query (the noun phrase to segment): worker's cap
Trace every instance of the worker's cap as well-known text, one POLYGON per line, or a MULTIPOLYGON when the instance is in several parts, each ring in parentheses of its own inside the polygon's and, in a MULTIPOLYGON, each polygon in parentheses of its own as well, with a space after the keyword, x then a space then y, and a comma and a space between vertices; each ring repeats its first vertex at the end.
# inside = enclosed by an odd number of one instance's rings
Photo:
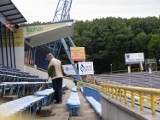
POLYGON ((48 53, 46 56, 45 60, 48 60, 46 59, 50 56, 54 56, 53 55, 52 53, 48 53))

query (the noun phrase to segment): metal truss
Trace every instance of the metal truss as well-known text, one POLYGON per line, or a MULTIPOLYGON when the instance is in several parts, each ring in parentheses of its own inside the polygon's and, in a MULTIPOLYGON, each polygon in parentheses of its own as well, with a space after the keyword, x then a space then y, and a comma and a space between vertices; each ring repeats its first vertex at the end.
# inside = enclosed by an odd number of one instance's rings
POLYGON ((56 8, 55 14, 53 20, 53 22, 59 22, 65 20, 69 20, 70 18, 70 11, 72 3, 72 0, 59 0, 58 4, 56 8))

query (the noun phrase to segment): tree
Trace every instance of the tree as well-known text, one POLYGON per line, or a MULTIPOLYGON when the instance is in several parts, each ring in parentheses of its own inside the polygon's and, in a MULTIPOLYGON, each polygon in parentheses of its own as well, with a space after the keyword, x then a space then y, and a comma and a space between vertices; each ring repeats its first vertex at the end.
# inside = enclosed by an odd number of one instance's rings
POLYGON ((150 57, 155 58, 157 59, 155 60, 159 60, 160 58, 160 34, 153 34, 151 37, 151 39, 148 45, 148 49, 150 56, 150 57))
POLYGON ((153 46, 153 39, 160 39, 153 36, 156 35, 156 36, 160 34, 160 19, 155 17, 139 18, 134 18, 128 19, 109 17, 107 18, 95 19, 91 21, 77 21, 75 24, 75 30, 74 34, 73 39, 75 42, 76 46, 81 46, 85 47, 87 59, 87 61, 92 61, 94 62, 94 66, 96 73, 99 73, 110 72, 110 64, 114 65, 113 66, 113 70, 119 70, 126 69, 127 67, 124 61, 125 61, 124 57, 125 53, 132 53, 143 52, 145 56, 145 58, 153 57, 159 59, 159 54, 154 50, 158 49, 159 52, 160 48, 158 48, 158 43, 154 44, 157 45, 156 49, 153 46))

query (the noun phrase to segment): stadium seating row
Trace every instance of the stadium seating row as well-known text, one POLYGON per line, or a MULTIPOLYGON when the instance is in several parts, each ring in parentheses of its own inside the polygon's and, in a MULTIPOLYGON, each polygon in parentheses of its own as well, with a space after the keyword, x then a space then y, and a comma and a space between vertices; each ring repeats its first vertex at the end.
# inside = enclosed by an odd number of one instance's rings
POLYGON ((45 88, 49 88, 51 85, 52 84, 48 82, 47 83, 45 79, 41 79, 37 76, 33 75, 28 74, 30 73, 22 72, 18 69, 14 69, 0 66, 0 91, 1 97, 5 96, 6 95, 17 95, 19 99, 4 103, 0 105, 0 120, 5 120, 9 118, 11 118, 17 120, 17 119, 20 120, 24 118, 30 120, 31 117, 35 116, 37 110, 40 110, 42 106, 47 105, 49 105, 53 100, 54 93, 53 89, 48 89, 45 88), (35 92, 42 86, 44 86, 41 88, 43 91, 35 92), (45 91, 43 89, 47 89, 45 91), (43 93, 43 95, 40 94, 43 93), (25 96, 28 95, 30 96, 25 96))
POLYGON ((19 98, 24 96, 34 94, 39 88, 40 87, 43 85, 43 86, 42 90, 50 87, 51 85, 51 83, 47 82, 2 82, 0 85, 0 89, 2 90, 1 95, 1 97, 5 95, 17 95, 19 98))
POLYGON ((0 82, 44 82, 47 80, 45 79, 41 79, 37 77, 31 77, 21 76, 17 76, 5 74, 0 74, 0 82))
MULTIPOLYGON (((51 104, 54 98, 54 91, 51 87, 50 89, 47 89, 40 91, 37 92, 32 95, 26 96, 19 99, 4 103, 0 105, 0 120, 16 119, 21 120, 25 119, 28 120, 32 119, 35 115, 37 111, 40 111, 42 106, 46 106, 51 104)), ((63 89, 67 87, 66 85, 63 85, 63 89)))
POLYGON ((78 116, 80 113, 80 102, 77 90, 76 86, 74 86, 71 91, 70 95, 66 104, 66 105, 69 109, 69 115, 72 116, 78 116))
POLYGON ((35 75, 32 75, 26 72, 21 72, 20 70, 16 69, 9 68, 5 67, 0 67, 0 82, 22 82, 20 81, 25 82, 45 82, 46 80, 47 79, 42 79, 35 75))
MULTIPOLYGON (((15 119, 17 116, 18 113, 18 116, 22 116, 20 115, 25 114, 24 116, 26 116, 28 118, 33 117, 36 113, 37 109, 42 107, 43 101, 45 97, 46 96, 42 96, 36 97, 38 96, 31 96, 33 95, 29 96, 23 97, 22 98, 15 100, 5 103, 1 104, 0 107, 0 111, 1 119, 3 120, 11 118, 9 119, 15 119), (25 113, 26 111, 27 113, 27 114, 25 113)), ((23 117, 22 119, 24 119, 23 117)))

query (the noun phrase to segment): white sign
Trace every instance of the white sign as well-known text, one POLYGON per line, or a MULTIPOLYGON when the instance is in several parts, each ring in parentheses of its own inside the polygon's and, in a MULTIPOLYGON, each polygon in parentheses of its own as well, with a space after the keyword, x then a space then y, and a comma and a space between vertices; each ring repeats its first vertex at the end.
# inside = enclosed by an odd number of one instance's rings
POLYGON ((93 62, 78 62, 79 74, 79 75, 83 75, 94 74, 93 62))
MULTIPOLYGON (((72 65, 70 64, 66 65, 62 65, 64 73, 67 75, 77 75, 72 65)), ((77 69, 77 64, 76 67, 77 69)))
POLYGON ((126 53, 125 56, 125 63, 128 64, 139 64, 144 62, 144 53, 126 53))

